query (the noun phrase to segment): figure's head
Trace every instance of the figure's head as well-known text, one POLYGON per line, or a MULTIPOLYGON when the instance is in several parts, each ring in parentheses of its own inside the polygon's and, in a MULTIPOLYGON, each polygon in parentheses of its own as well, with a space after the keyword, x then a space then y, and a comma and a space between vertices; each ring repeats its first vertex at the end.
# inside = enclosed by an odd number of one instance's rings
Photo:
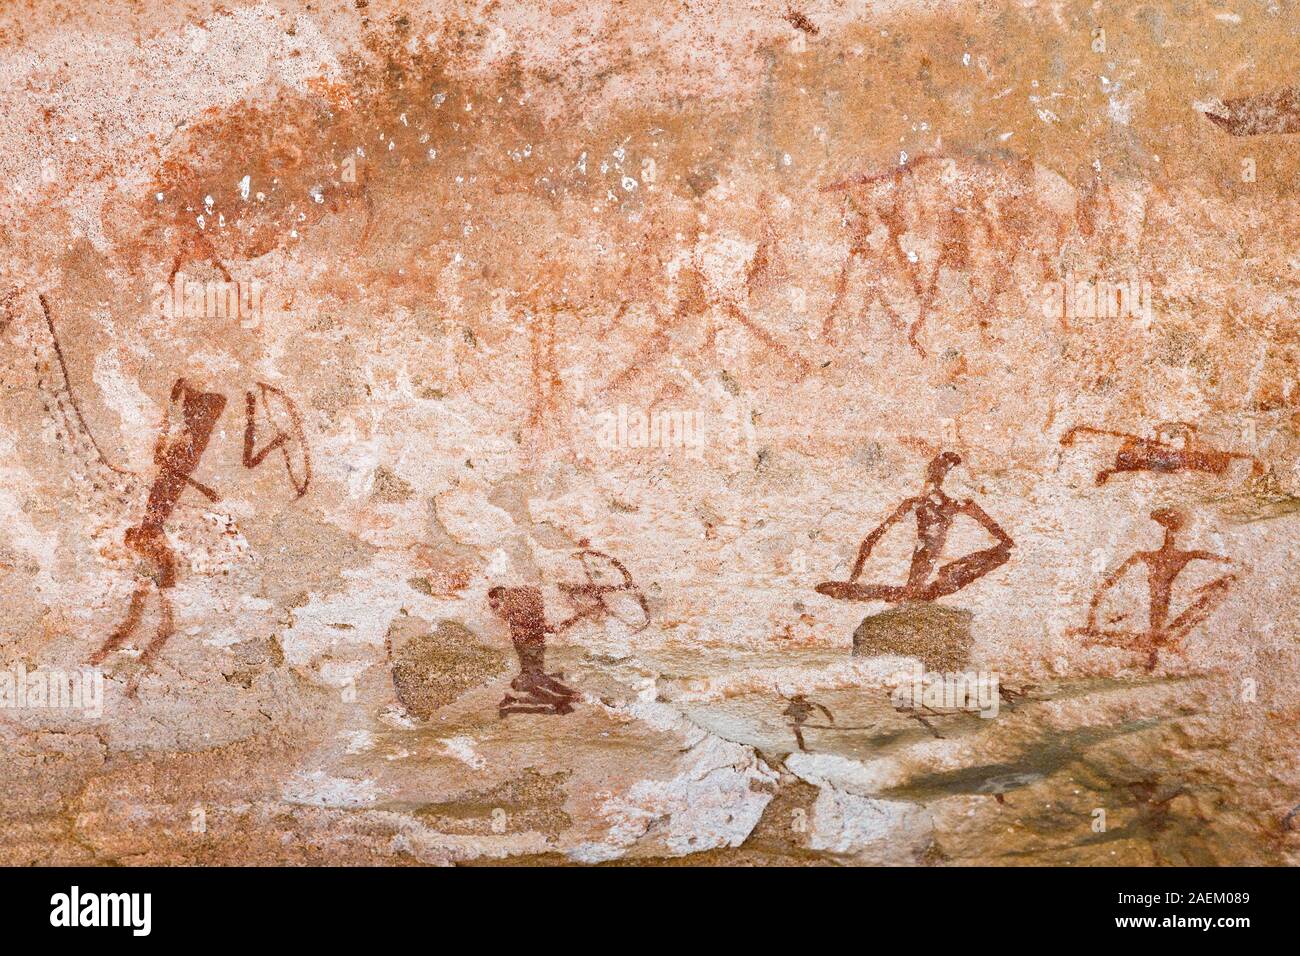
POLYGON ((941 484, 949 471, 957 465, 961 464, 962 460, 960 456, 952 452, 943 452, 931 460, 927 469, 927 481, 936 486, 941 484))
POLYGON ((1176 532, 1182 529, 1186 525, 1187 515, 1178 508, 1160 508, 1151 512, 1150 517, 1156 522, 1168 530, 1176 532))
POLYGON ((488 605, 491 610, 510 624, 522 626, 535 625, 544 621, 544 608, 541 591, 537 587, 523 586, 510 587, 494 586, 487 593, 488 605))

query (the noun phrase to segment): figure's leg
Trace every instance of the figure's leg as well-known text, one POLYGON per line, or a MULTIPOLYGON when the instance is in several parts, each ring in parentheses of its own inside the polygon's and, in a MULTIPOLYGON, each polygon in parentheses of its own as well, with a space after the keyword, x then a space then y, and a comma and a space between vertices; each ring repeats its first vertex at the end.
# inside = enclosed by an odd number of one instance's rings
POLYGON ((174 632, 172 606, 166 590, 159 590, 159 607, 160 620, 154 638, 143 651, 139 660, 142 667, 147 668, 174 632))
POLYGON ((926 720, 924 716, 915 713, 908 716, 916 720, 929 731, 937 739, 944 739, 942 735, 936 727, 926 720))
POLYGON ((1189 633, 1207 619, 1218 608, 1237 579, 1237 574, 1227 574, 1196 589, 1199 596, 1172 621, 1165 631, 1169 635, 1168 644, 1175 646, 1180 644, 1189 633))
POLYGON ((544 660, 545 648, 544 643, 522 640, 516 642, 516 650, 521 662, 521 672, 512 682, 511 687, 518 691, 532 694, 550 701, 565 701, 577 696, 577 692, 544 672, 544 660))
POLYGON ((895 586, 871 584, 860 584, 853 582, 830 581, 816 585, 815 590, 819 593, 835 599, 858 601, 882 601, 894 603, 908 599, 911 595, 910 589, 904 586, 895 586))
POLYGON ((555 695, 566 698, 572 698, 577 696, 578 692, 574 689, 563 683, 557 678, 548 674, 542 674, 539 680, 539 686, 544 690, 555 695))
POLYGON ((517 697, 508 692, 498 704, 498 711, 501 718, 513 713, 562 713, 560 707, 567 704, 568 698, 553 694, 542 688, 538 676, 542 674, 540 647, 516 639, 515 646, 521 665, 520 673, 511 681, 511 689, 522 695, 517 697))
POLYGON ((989 548, 970 554, 946 564, 939 568, 930 584, 921 590, 918 600, 932 600, 955 592, 1007 562, 1010 556, 1010 546, 1000 543, 989 548))
POLYGON ((137 695, 139 683, 143 676, 149 672, 153 658, 158 654, 174 632, 174 619, 172 607, 166 590, 159 590, 159 622, 154 637, 142 652, 133 674, 127 683, 127 696, 133 698, 137 695))
POLYGON ((566 702, 555 704, 546 704, 528 703, 529 698, 515 698, 508 696, 498 704, 498 715, 503 718, 509 714, 526 713, 563 715, 572 712, 572 707, 566 702))
POLYGON ((1145 670, 1149 672, 1155 669, 1159 661, 1159 650, 1167 644, 1167 630, 1153 628, 1142 632, 1135 633, 1127 644, 1118 645, 1131 652, 1144 656, 1143 665, 1145 670))
POLYGON ((807 752, 804 738, 802 733, 802 729, 800 725, 796 723, 792 727, 797 743, 798 747, 801 752, 807 752))
POLYGON ((1095 477, 1097 486, 1103 485, 1112 475, 1145 470, 1162 470, 1158 461, 1151 459, 1149 455, 1143 453, 1137 448, 1126 443, 1116 453, 1114 461, 1110 468, 1098 472, 1095 477))
POLYGON ((1145 655, 1144 667, 1149 671, 1154 669, 1158 662, 1158 650, 1166 644, 1166 631, 1144 631, 1110 630, 1098 628, 1071 628, 1066 633, 1075 636, 1084 636, 1084 647, 1097 646, 1116 647, 1130 652, 1145 655))
POLYGON ((120 625, 91 657, 88 662, 90 666, 98 666, 129 637, 133 634, 140 622, 142 616, 150 582, 144 581, 138 583, 133 593, 126 617, 120 625))
POLYGON ((512 686, 518 690, 523 690, 534 683, 542 673, 544 658, 544 648, 539 644, 522 640, 515 640, 515 649, 520 662, 520 671, 518 675, 512 682, 512 686))

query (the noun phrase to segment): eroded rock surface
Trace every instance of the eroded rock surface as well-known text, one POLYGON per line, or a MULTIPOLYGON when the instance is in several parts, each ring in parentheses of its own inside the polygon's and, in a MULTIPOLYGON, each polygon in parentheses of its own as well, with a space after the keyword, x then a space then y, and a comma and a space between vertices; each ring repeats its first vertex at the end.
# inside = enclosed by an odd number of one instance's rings
POLYGON ((905 604, 900 607, 865 617, 853 633, 853 653, 860 656, 894 655, 917 658, 926 668, 942 671, 965 668, 970 662, 971 632, 971 612, 936 604, 905 604))

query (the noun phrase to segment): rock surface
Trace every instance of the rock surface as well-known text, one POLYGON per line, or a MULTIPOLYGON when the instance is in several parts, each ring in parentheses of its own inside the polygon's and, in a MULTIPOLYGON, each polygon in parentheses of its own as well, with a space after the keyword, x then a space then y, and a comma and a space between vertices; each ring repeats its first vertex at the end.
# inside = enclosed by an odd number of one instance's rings
POLYGON ((473 633, 455 621, 441 621, 433 631, 425 623, 409 617, 402 617, 393 622, 386 637, 393 682, 398 701, 415 717, 428 720, 438 708, 450 703, 466 691, 483 684, 502 673, 507 665, 505 655, 498 649, 481 645, 473 633))
POLYGON ((926 669, 945 671, 961 668, 970 663, 972 613, 968 611, 932 604, 907 604, 864 618, 853 634, 853 652, 855 656, 895 655, 919 659, 926 669))

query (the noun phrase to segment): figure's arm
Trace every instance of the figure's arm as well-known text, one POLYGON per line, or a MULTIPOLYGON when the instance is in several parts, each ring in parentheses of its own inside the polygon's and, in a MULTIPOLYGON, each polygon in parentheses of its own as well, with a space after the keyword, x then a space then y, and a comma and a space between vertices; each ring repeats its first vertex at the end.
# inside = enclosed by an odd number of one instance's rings
POLYGON ((289 440, 289 436, 278 428, 273 438, 260 450, 255 450, 256 438, 256 420, 257 416, 256 397, 252 391, 246 391, 246 421, 243 450, 243 465, 250 469, 258 467, 269 453, 285 444, 289 440))
POLYGON ((188 486, 192 487, 210 500, 211 502, 215 503, 221 500, 219 493, 207 486, 188 476, 184 476, 183 479, 188 486))
POLYGON ((1187 553, 1190 560, 1200 560, 1226 564, 1230 565, 1235 563, 1231 558, 1211 552, 1202 550, 1193 550, 1187 553))
POLYGON ((1096 614, 1101 602, 1105 596, 1118 582, 1123 575, 1133 564, 1142 559, 1135 553, 1106 575, 1090 602, 1087 624, 1087 630, 1091 631, 1095 629, 1096 623, 1096 614))
POLYGON ((1014 542, 1001 526, 984 511, 981 506, 972 500, 968 499, 958 507, 959 513, 963 513, 977 522, 1006 548, 1014 547, 1014 542))
POLYGON ((289 480, 299 499, 305 494, 311 479, 311 464, 306 452, 306 441, 301 418, 296 406, 282 390, 264 383, 258 383, 266 408, 266 414, 270 427, 274 429, 274 436, 260 449, 256 449, 257 431, 257 397, 251 389, 245 392, 246 421, 243 448, 243 463, 246 468, 252 469, 260 466, 268 454, 277 449, 282 451, 289 480), (276 424, 272 418, 269 404, 266 400, 267 394, 273 394, 282 401, 291 424, 291 431, 285 431, 276 424), (289 454, 290 441, 303 450, 303 474, 300 480, 294 473, 289 454))
POLYGON ((856 582, 859 577, 864 566, 875 546, 887 531, 895 524, 902 519, 918 505, 920 499, 910 498, 903 501, 893 513, 888 517, 863 540, 860 546, 859 552, 849 577, 849 582, 856 582))
POLYGON ((834 723, 834 719, 833 715, 829 709, 823 705, 814 703, 814 706, 818 708, 826 717, 830 723, 834 723))

